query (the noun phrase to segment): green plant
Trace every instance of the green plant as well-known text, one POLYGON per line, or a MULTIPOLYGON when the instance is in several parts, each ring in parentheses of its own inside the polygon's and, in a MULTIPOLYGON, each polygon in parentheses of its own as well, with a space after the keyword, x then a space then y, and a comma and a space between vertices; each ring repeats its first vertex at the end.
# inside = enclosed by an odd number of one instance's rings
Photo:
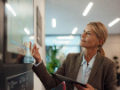
POLYGON ((45 47, 47 48, 46 52, 46 56, 48 60, 45 62, 47 62, 47 66, 46 67, 48 72, 50 73, 54 73, 55 72, 55 68, 61 67, 60 66, 60 60, 56 58, 56 56, 59 50, 62 46, 58 49, 57 50, 56 46, 48 46, 50 47, 45 47))

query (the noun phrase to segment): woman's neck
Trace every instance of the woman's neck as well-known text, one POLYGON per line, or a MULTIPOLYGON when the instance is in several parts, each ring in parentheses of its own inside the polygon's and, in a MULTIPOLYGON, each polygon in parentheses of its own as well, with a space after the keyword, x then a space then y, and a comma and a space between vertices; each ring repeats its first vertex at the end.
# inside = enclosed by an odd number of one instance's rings
POLYGON ((89 62, 92 58, 97 52, 97 49, 85 49, 84 53, 85 59, 87 62, 88 64, 89 62))

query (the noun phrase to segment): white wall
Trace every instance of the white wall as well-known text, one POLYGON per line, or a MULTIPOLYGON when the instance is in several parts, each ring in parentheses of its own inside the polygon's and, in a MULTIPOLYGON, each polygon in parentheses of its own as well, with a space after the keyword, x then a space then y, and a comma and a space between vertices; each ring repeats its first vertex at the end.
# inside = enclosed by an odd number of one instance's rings
MULTIPOLYGON (((120 66, 120 34, 116 35, 108 35, 108 36, 107 40, 103 47, 105 51, 107 57, 111 59, 112 61, 113 59, 113 57, 116 56, 118 57, 119 64, 120 66)), ((120 74, 120 69, 118 71, 120 74)))
MULTIPOLYGON (((38 48, 39 46, 39 51, 41 55, 41 57, 44 61, 45 64, 45 0, 34 0, 34 38, 35 36, 34 42, 37 43, 36 38, 36 29, 37 31, 36 24, 36 9, 38 5, 39 9, 39 10, 41 14, 42 20, 42 47, 38 45, 40 44, 37 44, 38 48)), ((36 75, 35 73, 34 76, 34 90, 45 90, 40 80, 39 79, 36 75)))

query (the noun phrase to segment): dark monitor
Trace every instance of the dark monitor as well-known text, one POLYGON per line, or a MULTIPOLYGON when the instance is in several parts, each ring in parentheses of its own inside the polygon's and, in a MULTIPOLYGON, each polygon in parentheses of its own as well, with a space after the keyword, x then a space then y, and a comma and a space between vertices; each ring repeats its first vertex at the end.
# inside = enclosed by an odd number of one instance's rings
POLYGON ((4 42, 5 47, 4 45, 4 63, 33 63, 34 59, 31 55, 29 49, 29 42, 32 42, 32 46, 34 42, 34 19, 33 4, 33 0, 6 0, 5 3, 5 27, 4 25, 5 29, 4 42), (22 57, 20 62, 16 62, 17 59, 20 55, 25 57, 22 57))

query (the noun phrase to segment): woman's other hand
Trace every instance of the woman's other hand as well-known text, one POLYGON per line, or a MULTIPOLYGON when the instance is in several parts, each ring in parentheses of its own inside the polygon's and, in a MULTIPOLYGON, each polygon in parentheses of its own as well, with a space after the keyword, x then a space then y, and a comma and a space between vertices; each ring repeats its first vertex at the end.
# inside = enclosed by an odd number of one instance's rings
POLYGON ((29 41, 30 45, 30 51, 31 55, 35 58, 37 64, 38 63, 41 61, 41 57, 40 54, 38 50, 40 49, 38 48, 37 48, 36 44, 33 45, 33 49, 31 46, 32 43, 30 42, 29 41))
POLYGON ((77 89, 80 90, 94 90, 94 89, 91 85, 87 84, 86 83, 86 88, 81 86, 82 85, 76 84, 73 85, 76 86, 77 89))

